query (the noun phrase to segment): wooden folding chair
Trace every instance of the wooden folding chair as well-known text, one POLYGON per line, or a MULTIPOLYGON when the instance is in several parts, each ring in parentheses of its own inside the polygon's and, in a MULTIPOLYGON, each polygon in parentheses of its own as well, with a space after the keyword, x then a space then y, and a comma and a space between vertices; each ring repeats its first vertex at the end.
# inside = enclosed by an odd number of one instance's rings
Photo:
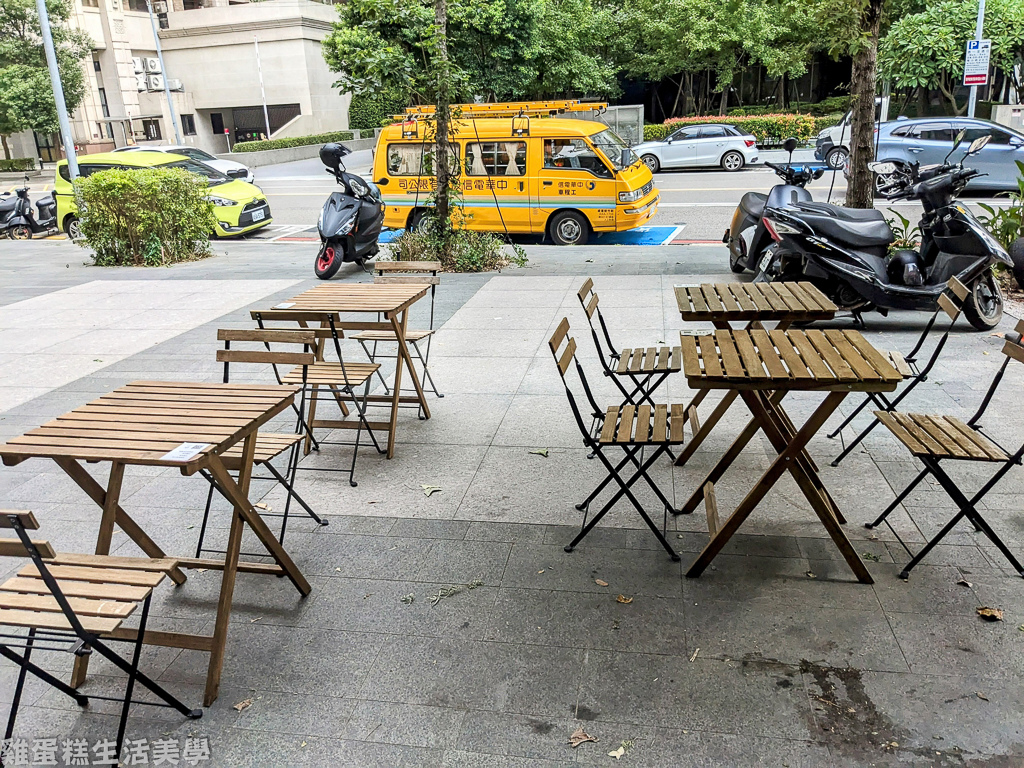
MULTIPOLYGON (((905 385, 896 397, 890 399, 885 393, 869 392, 857 407, 828 437, 833 439, 843 431, 864 408, 871 404, 887 412, 893 411, 914 389, 917 385, 927 380, 929 374, 936 363, 962 310, 963 305, 970 293, 969 289, 954 276, 947 283, 947 289, 938 297, 938 305, 912 350, 905 356, 897 351, 889 351, 886 355, 893 365, 903 376, 905 385), (950 322, 936 344, 923 368, 918 366, 918 356, 940 313, 944 313, 950 318, 950 322)), ((870 424, 857 435, 831 463, 834 468, 880 423, 875 417, 870 424)))
POLYGON ((319 449, 319 445, 345 445, 354 448, 349 470, 327 467, 297 467, 304 470, 348 472, 351 487, 357 486, 354 473, 362 432, 365 430, 378 453, 385 453, 373 432, 373 426, 380 424, 368 421, 367 410, 371 379, 381 366, 377 363, 345 362, 340 341, 344 336, 338 312, 307 310, 252 310, 251 315, 257 322, 261 330, 277 330, 267 328, 267 322, 281 322, 296 323, 314 333, 317 341, 315 361, 308 365, 298 365, 283 375, 273 366, 278 383, 300 385, 310 396, 303 399, 308 411, 304 416, 306 429, 304 453, 319 449), (356 420, 316 419, 316 410, 321 389, 325 389, 332 394, 344 418, 349 412, 346 402, 352 402, 356 412, 356 420), (313 432, 318 428, 356 430, 354 442, 315 440, 313 432), (324 359, 328 350, 332 350, 337 361, 324 359), (360 386, 363 390, 361 394, 356 391, 360 386), (320 326, 310 329, 311 324, 320 326))
MULTIPOLYGON (((217 351, 217 360, 223 363, 223 383, 230 383, 230 363, 299 366, 306 372, 315 362, 316 333, 311 330, 270 330, 218 329, 217 339, 224 342, 224 349, 217 351), (271 348, 270 344, 301 347, 301 351, 283 351, 271 348), (258 343, 258 349, 238 349, 239 343, 258 343)), ((319 517, 293 488, 299 459, 299 445, 310 430, 303 417, 306 391, 304 375, 300 401, 293 408, 297 416, 296 431, 292 433, 275 433, 261 432, 257 434, 253 464, 267 470, 271 476, 252 475, 251 480, 271 480, 282 485, 287 493, 282 514, 260 511, 261 517, 281 517, 281 525, 278 541, 283 543, 292 500, 296 501, 314 521, 321 525, 327 525, 329 521, 319 517), (283 475, 272 462, 284 453, 288 454, 283 475)), ((199 559, 203 552, 225 554, 222 550, 205 549, 203 545, 211 510, 214 491, 219 487, 208 472, 201 470, 201 474, 210 484, 195 556, 199 559)), ((240 441, 220 456, 227 470, 238 473, 243 459, 243 445, 240 441)), ((250 556, 266 556, 266 553, 241 553, 250 556)))
POLYGON ((925 467, 919 474, 873 522, 866 524, 869 529, 885 522, 913 559, 899 575, 907 579, 911 570, 965 517, 997 547, 1020 575, 1024 577, 1024 568, 979 513, 977 505, 1014 465, 1020 465, 1024 456, 1024 443, 1013 454, 983 433, 983 427, 979 424, 1011 360, 1024 363, 1024 345, 1021 338, 1024 328, 1023 320, 1018 322, 1015 333, 1007 333, 1002 351, 1006 357, 993 379, 977 412, 965 423, 951 416, 900 413, 893 411, 878 411, 874 414, 890 431, 925 467), (914 555, 888 522, 889 515, 928 474, 933 475, 960 510, 921 551, 914 555), (999 467, 995 472, 970 499, 940 465, 942 461, 989 462, 999 467))
POLYGON ((138 669, 153 591, 176 565, 174 559, 127 558, 96 555, 57 554, 47 541, 31 539, 26 531, 40 528, 32 511, 0 510, 0 528, 14 529, 19 539, 0 539, 0 556, 30 557, 32 562, 0 586, 0 654, 20 667, 4 738, 8 744, 12 737, 26 679, 29 672, 85 707, 91 699, 122 701, 115 751, 120 756, 130 707, 134 702, 172 708, 191 720, 203 717, 203 709, 191 709, 138 669), (32 662, 33 651, 61 651, 81 657, 96 651, 129 676, 124 695, 118 698, 81 693, 32 662), (163 702, 139 701, 132 698, 136 683, 143 685, 163 702), (132 643, 131 660, 123 658, 108 645, 112 641, 132 643), (138 632, 120 625, 141 606, 138 632))
POLYGON ((682 368, 680 347, 664 346, 618 350, 611 340, 607 325, 599 306, 599 297, 594 289, 593 279, 587 278, 577 294, 586 315, 605 375, 611 378, 623 395, 627 404, 639 405, 645 403, 654 404, 652 396, 670 374, 679 372, 682 368), (627 378, 632 381, 633 389, 628 391, 619 378, 627 378), (602 331, 600 336, 594 322, 595 314, 602 331), (601 341, 602 334, 607 348, 601 341))
MULTIPOLYGON (((429 370, 429 359, 431 342, 435 331, 434 324, 436 289, 440 282, 439 272, 442 268, 440 262, 420 261, 403 261, 374 263, 374 284, 410 283, 430 285, 430 319, 427 329, 407 329, 404 336, 422 365, 422 380, 439 399, 445 396, 438 391, 429 370), (420 349, 419 343, 426 340, 425 352, 420 349)), ((359 342, 370 359, 375 362, 378 358, 387 359, 397 359, 398 351, 394 355, 378 353, 378 345, 382 343, 397 343, 395 332, 391 330, 368 330, 349 336, 359 342)), ((379 369, 377 374, 387 394, 390 394, 390 387, 379 369)), ((417 406, 422 419, 422 405, 417 406)), ((378 312, 378 321, 384 320, 378 312)))
POLYGON ((626 404, 602 409, 595 401, 584 371, 575 354, 576 342, 569 334, 568 318, 563 318, 549 342, 573 414, 582 435, 584 444, 603 464, 609 475, 575 509, 585 512, 581 531, 564 550, 570 553, 623 496, 628 499, 675 562, 681 559, 664 537, 669 512, 678 513, 648 473, 655 461, 672 446, 683 444, 684 409, 682 405, 642 405, 626 404), (573 362, 592 412, 601 415, 601 429, 596 437, 588 427, 574 395, 566 379, 566 373, 573 362), (660 530, 631 491, 631 487, 642 477, 664 506, 663 526, 660 530), (618 486, 616 493, 588 522, 589 505, 613 480, 618 486), (613 446, 623 450, 625 457, 615 466, 604 453, 613 446), (619 473, 630 463, 636 470, 628 480, 623 480, 619 473), (649 457, 643 458, 646 449, 653 449, 649 457))

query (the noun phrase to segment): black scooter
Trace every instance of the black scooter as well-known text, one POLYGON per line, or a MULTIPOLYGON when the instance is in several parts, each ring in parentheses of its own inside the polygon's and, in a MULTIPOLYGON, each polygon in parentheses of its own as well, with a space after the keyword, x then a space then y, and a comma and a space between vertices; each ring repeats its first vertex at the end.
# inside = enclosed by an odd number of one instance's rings
MULTIPOLYGON (((972 290, 964 307, 964 315, 977 330, 988 330, 1000 323, 1004 301, 991 269, 999 261, 1012 267, 1010 256, 968 209, 954 200, 969 180, 983 174, 963 166, 963 160, 958 165, 910 166, 908 174, 896 174, 892 163, 872 163, 870 167, 875 175, 893 178, 890 184, 879 189, 887 199, 920 200, 925 211, 920 221, 921 243, 919 250, 904 249, 889 253, 895 236, 880 211, 851 209, 806 201, 764 211, 764 223, 776 245, 769 249, 771 261, 763 270, 770 280, 807 280, 813 282, 840 307, 852 311, 856 317, 873 308, 886 315, 889 309, 933 310, 950 277, 955 276, 972 290)), ((964 159, 981 150, 991 138, 985 135, 972 143, 964 159)), ((962 131, 950 154, 963 142, 962 131)))
POLYGON ((332 193, 323 206, 318 222, 318 230, 321 240, 321 246, 315 262, 315 273, 318 278, 326 280, 334 276, 344 262, 352 262, 360 266, 377 254, 379 249, 377 241, 381 230, 385 208, 379 189, 375 184, 345 170, 343 157, 351 153, 343 144, 329 143, 322 147, 319 154, 321 160, 343 189, 332 193))
POLYGON ((0 231, 10 239, 21 240, 31 239, 34 234, 44 233, 51 234, 57 232, 56 213, 56 202, 53 191, 35 204, 39 214, 34 213, 28 190, 28 175, 25 179, 26 186, 15 191, 15 195, 0 200, 0 231))
POLYGON ((766 249, 773 243, 762 222, 763 213, 766 207, 776 208, 798 201, 811 201, 813 196, 804 188, 810 181, 818 179, 824 174, 826 167, 807 164, 792 166, 792 154, 798 143, 795 138, 788 138, 782 147, 789 152, 790 162, 783 166, 767 163, 783 181, 772 188, 768 194, 749 192, 744 194, 733 216, 730 228, 723 237, 723 243, 728 244, 730 269, 738 275, 749 269, 757 271, 766 249))

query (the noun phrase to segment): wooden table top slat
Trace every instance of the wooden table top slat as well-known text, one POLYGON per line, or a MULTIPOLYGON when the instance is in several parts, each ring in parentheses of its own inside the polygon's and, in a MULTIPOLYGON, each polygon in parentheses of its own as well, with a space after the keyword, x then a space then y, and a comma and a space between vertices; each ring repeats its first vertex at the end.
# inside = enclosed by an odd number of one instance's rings
POLYGON ((881 372, 859 352, 867 343, 857 331, 768 331, 756 328, 749 330, 719 330, 714 333, 697 337, 681 336, 684 370, 691 388, 780 389, 806 389, 840 391, 892 391, 901 375, 891 366, 881 372))
POLYGON ((179 467, 190 474, 204 464, 208 454, 221 452, 286 408, 293 400, 299 388, 290 386, 229 384, 194 384, 187 382, 146 382, 131 383, 1 445, 0 456, 6 464, 14 464, 31 457, 63 458, 179 467), (195 443, 207 446, 186 460, 163 458, 184 443, 195 443))
POLYGON ((674 291, 681 316, 684 320, 725 322, 758 320, 767 321, 832 319, 838 308, 810 283, 719 283, 694 286, 676 286, 674 291))
POLYGON ((307 310, 363 313, 368 312, 389 314, 399 312, 424 296, 431 286, 425 283, 358 283, 323 285, 315 287, 284 302, 293 306, 282 309, 296 311, 307 310))
POLYGON ((875 348, 860 334, 847 334, 846 337, 862 356, 868 361, 883 380, 890 381, 900 381, 904 375, 894 367, 893 362, 875 348))

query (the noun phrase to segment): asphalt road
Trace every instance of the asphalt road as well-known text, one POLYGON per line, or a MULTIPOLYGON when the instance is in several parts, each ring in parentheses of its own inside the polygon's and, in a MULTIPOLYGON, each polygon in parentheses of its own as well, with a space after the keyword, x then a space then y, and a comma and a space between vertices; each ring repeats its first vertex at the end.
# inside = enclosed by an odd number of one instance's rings
MULTIPOLYGON (((714 170, 667 171, 656 174, 655 182, 662 195, 659 210, 650 224, 657 226, 686 226, 680 237, 685 240, 720 242, 741 196, 747 191, 768 192, 779 180, 773 171, 764 167, 751 167, 737 172, 714 170)), ((267 194, 276 225, 315 226, 323 201, 335 187, 335 182, 316 159, 256 169, 257 183, 267 194)), ((807 186, 815 200, 841 202, 845 194, 846 182, 841 173, 836 174, 833 186, 832 173, 828 174, 807 186)), ((354 173, 368 177, 370 169, 370 151, 360 151, 348 157, 347 168, 354 173)), ((919 217, 920 204, 915 202, 890 206, 879 203, 879 207, 890 217, 889 209, 895 209, 915 223, 919 217)), ((963 202, 973 202, 978 199, 972 196, 963 202)))

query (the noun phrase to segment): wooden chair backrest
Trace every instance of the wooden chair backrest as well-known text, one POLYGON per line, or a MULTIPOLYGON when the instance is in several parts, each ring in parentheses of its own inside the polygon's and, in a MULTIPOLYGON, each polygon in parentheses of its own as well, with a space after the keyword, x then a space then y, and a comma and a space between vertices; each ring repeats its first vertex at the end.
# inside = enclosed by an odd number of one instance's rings
POLYGON ((1019 320, 1015 327, 1015 331, 1006 334, 1002 352, 1010 358, 1019 362, 1024 363, 1024 335, 1024 320, 1019 320))
MULTIPOLYGON (((12 529, 14 527, 12 518, 17 520, 25 530, 39 530, 39 524, 32 511, 10 510, 0 510, 0 528, 12 529)), ((29 557, 30 555, 23 542, 19 539, 0 539, 0 557, 29 557)), ((56 554, 51 544, 44 540, 31 540, 33 544, 43 558, 54 558, 56 554)))
POLYGON ((963 304, 967 299, 970 294, 970 290, 955 276, 949 279, 947 283, 947 290, 940 294, 937 302, 940 308, 949 316, 951 320, 956 320, 962 310, 963 304))
POLYGON ((438 274, 442 269, 440 262, 432 261, 398 261, 396 262, 381 262, 375 263, 375 283, 399 283, 439 285, 441 280, 438 274))
POLYGON ((587 315, 588 319, 592 317, 597 308, 599 301, 598 294, 593 289, 593 282, 591 278, 587 279, 579 290, 577 295, 587 315))
POLYGON ((317 335, 313 330, 253 329, 218 329, 217 339, 225 342, 225 348, 217 351, 216 361, 226 363, 256 363, 276 365, 314 365, 316 358, 314 351, 317 335), (272 343, 298 345, 304 347, 302 352, 288 352, 269 349, 264 346, 272 343), (231 342, 252 342, 264 345, 262 349, 229 349, 231 342))
POLYGON ((574 358, 576 347, 576 342, 572 337, 568 337, 568 341, 563 352, 559 355, 559 350, 567 337, 569 329, 568 319, 564 317, 563 318, 552 336, 549 340, 549 347, 551 350, 560 374, 563 378, 570 364, 574 358))

